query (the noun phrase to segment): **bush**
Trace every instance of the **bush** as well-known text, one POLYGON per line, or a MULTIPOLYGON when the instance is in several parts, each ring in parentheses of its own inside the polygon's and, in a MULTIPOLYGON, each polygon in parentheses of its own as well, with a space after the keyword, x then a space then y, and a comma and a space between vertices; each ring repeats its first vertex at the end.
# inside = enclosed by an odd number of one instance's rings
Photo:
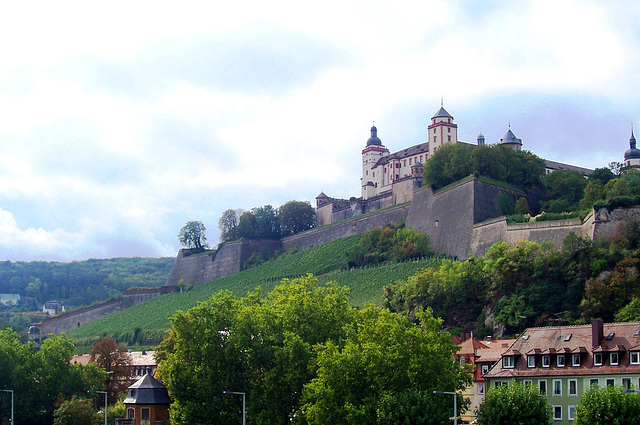
POLYGON ((581 396, 580 403, 576 408, 576 419, 574 423, 577 425, 619 425, 637 423, 640 421, 640 394, 636 393, 625 393, 623 387, 608 386, 601 388, 593 386, 581 396))
POLYGON ((481 405, 477 408, 476 413, 479 425, 511 425, 515 423, 522 425, 547 425, 551 423, 552 417, 551 407, 547 402, 545 396, 539 394, 538 389, 528 385, 523 386, 517 383, 509 383, 511 384, 491 388, 487 393, 485 398, 481 405))

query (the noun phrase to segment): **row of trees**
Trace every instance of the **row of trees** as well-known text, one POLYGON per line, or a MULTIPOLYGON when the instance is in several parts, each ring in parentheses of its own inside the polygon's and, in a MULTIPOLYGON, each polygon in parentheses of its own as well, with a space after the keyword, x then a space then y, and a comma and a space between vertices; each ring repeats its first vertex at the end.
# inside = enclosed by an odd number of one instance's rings
POLYGON ((277 209, 269 205, 253 208, 249 211, 236 210, 230 209, 224 211, 218 223, 221 234, 220 238, 221 242, 243 238, 250 239, 277 239, 313 228, 315 224, 315 210, 308 201, 288 201, 277 209))
POLYGON ((571 234, 565 239, 563 247, 560 251, 551 243, 524 241, 514 246, 501 242, 495 243, 484 257, 470 258, 464 261, 444 260, 440 266, 428 268, 419 274, 385 287, 385 305, 393 311, 412 317, 415 312, 429 306, 437 317, 443 318, 448 327, 469 331, 473 330, 478 335, 493 334, 493 329, 484 326, 486 315, 492 314, 495 322, 507 334, 516 334, 529 326, 582 323, 598 317, 611 322, 617 317, 629 320, 640 320, 640 285, 638 264, 640 255, 640 224, 632 222, 625 226, 621 226, 613 240, 595 243, 571 234))
POLYGON ((285 280, 263 299, 258 291, 240 299, 227 292, 221 292, 187 312, 179 312, 171 319, 172 329, 156 352, 159 363, 158 371, 172 398, 171 421, 175 424, 204 423, 235 424, 241 422, 237 399, 224 395, 223 391, 240 391, 248 393, 247 410, 251 422, 257 424, 306 423, 311 424, 449 424, 450 400, 432 395, 433 390, 462 389, 470 376, 452 357, 455 350, 449 334, 441 330, 441 321, 433 318, 429 312, 418 314, 415 325, 405 317, 371 306, 359 311, 348 304, 348 289, 333 284, 319 285, 313 276, 298 279, 285 280))
POLYGON ((400 262, 424 257, 430 254, 430 245, 429 238, 425 235, 416 231, 416 230, 399 225, 400 226, 385 226, 384 228, 376 227, 372 231, 364 233, 359 243, 353 250, 346 252, 348 267, 360 267, 368 265, 373 265, 389 261, 400 262))

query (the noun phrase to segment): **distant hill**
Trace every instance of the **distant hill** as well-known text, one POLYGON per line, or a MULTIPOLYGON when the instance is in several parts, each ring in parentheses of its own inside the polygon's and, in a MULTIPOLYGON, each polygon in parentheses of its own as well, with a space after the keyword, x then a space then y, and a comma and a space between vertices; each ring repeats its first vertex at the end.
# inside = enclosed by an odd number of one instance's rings
POLYGON ((399 279, 404 279, 424 268, 438 263, 441 259, 433 258, 355 270, 343 270, 346 264, 346 253, 360 241, 361 235, 355 235, 304 250, 285 254, 277 259, 207 284, 197 286, 186 292, 162 295, 134 307, 84 325, 67 334, 80 346, 90 346, 103 337, 109 336, 129 345, 153 346, 161 341, 166 330, 170 327, 168 319, 178 310, 187 310, 221 290, 229 290, 240 298, 260 286, 263 295, 268 293, 284 278, 294 278, 310 273, 317 275, 322 283, 333 280, 351 289, 351 299, 354 304, 360 306, 370 303, 381 305, 383 298, 383 287, 399 279))
POLYGON ((113 258, 111 259, 92 259, 67 263, 38 261, 30 262, 0 262, 0 293, 17 294, 30 301, 32 305, 24 305, 23 310, 34 308, 52 300, 60 301, 67 309, 89 305, 97 301, 103 301, 115 296, 132 287, 156 287, 164 285, 175 260, 174 258, 113 258))

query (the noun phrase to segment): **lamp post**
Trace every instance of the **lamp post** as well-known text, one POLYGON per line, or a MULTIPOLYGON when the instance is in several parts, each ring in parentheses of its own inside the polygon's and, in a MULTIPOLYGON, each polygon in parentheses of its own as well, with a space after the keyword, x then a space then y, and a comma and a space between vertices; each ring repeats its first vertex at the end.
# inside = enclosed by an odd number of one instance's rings
POLYGON ((14 391, 12 390, 0 390, 0 392, 7 392, 11 393, 11 420, 10 418, 11 425, 15 424, 14 423, 14 391))
POLYGON ((245 398, 245 393, 243 392, 223 391, 223 394, 228 395, 242 395, 242 425, 246 425, 246 419, 245 398))
POLYGON ((454 425, 458 425, 458 420, 457 422, 458 417, 457 410, 457 393, 455 392, 437 391, 433 391, 433 394, 440 394, 453 395, 454 397, 454 425))
POLYGON ((107 401, 107 392, 105 391, 88 391, 88 393, 104 394, 104 425, 107 425, 107 406, 108 408, 107 401))

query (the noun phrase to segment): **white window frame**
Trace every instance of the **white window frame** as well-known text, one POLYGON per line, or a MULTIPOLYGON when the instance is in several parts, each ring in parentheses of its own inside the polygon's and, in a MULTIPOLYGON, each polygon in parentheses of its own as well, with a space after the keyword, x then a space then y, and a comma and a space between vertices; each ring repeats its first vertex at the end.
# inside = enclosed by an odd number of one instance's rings
POLYGON ((553 393, 552 393, 554 397, 562 397, 562 380, 556 379, 554 379, 553 382, 553 393))
POLYGON ((502 359, 502 365, 504 369, 513 369, 515 366, 515 357, 513 356, 504 356, 502 359))
POLYGON ((535 366, 535 356, 533 355, 527 357, 527 366, 530 368, 534 368, 535 366))
POLYGON ((602 353, 594 353, 593 358, 593 362, 594 366, 602 366, 602 362, 603 358, 602 357, 602 353))
POLYGON ((542 367, 549 368, 550 366, 551 361, 550 360, 550 355, 546 354, 547 355, 542 355, 542 359, 541 364, 542 362, 542 367))
POLYGON ((617 352, 611 352, 610 355, 610 364, 611 366, 615 366, 619 365, 619 353, 617 352))
POLYGON ((597 378, 591 378, 589 381, 589 387, 599 387, 599 379, 597 378))
POLYGON ((640 364, 640 352, 638 351, 631 351, 630 354, 630 364, 634 364, 635 365, 640 364))
POLYGON ((554 405, 553 408, 553 420, 556 421, 561 421, 562 419, 562 406, 556 405, 554 405))
POLYGON ((577 367, 579 367, 581 364, 580 354, 579 353, 576 353, 572 354, 572 366, 577 367))
POLYGON ((557 367, 565 367, 565 358, 564 354, 559 354, 561 355, 557 355, 556 359, 556 363, 557 367))
POLYGON ((621 383, 625 391, 630 390, 631 388, 631 378, 622 378, 621 381, 621 383))
POLYGON ((571 396, 577 396, 578 394, 578 383, 576 379, 570 379, 568 382, 568 395, 571 396))
POLYGON ((539 393, 545 395, 546 395, 548 390, 547 387, 547 381, 546 379, 542 379, 538 381, 539 393), (543 388, 544 386, 544 392, 543 390, 542 386, 543 388))
POLYGON ((483 395, 485 392, 484 383, 479 383, 478 386, 478 394, 483 395))
POLYGON ((607 378, 605 381, 606 386, 615 386, 615 379, 613 378, 607 378))
POLYGON ((485 375, 489 370, 489 365, 483 364, 481 367, 481 375, 485 375))
POLYGON ((524 380, 523 383, 526 388, 527 384, 529 386, 533 386, 533 381, 531 380, 524 380))
POLYGON ((572 421, 575 420, 575 405, 569 405, 568 408, 568 420, 572 421))

